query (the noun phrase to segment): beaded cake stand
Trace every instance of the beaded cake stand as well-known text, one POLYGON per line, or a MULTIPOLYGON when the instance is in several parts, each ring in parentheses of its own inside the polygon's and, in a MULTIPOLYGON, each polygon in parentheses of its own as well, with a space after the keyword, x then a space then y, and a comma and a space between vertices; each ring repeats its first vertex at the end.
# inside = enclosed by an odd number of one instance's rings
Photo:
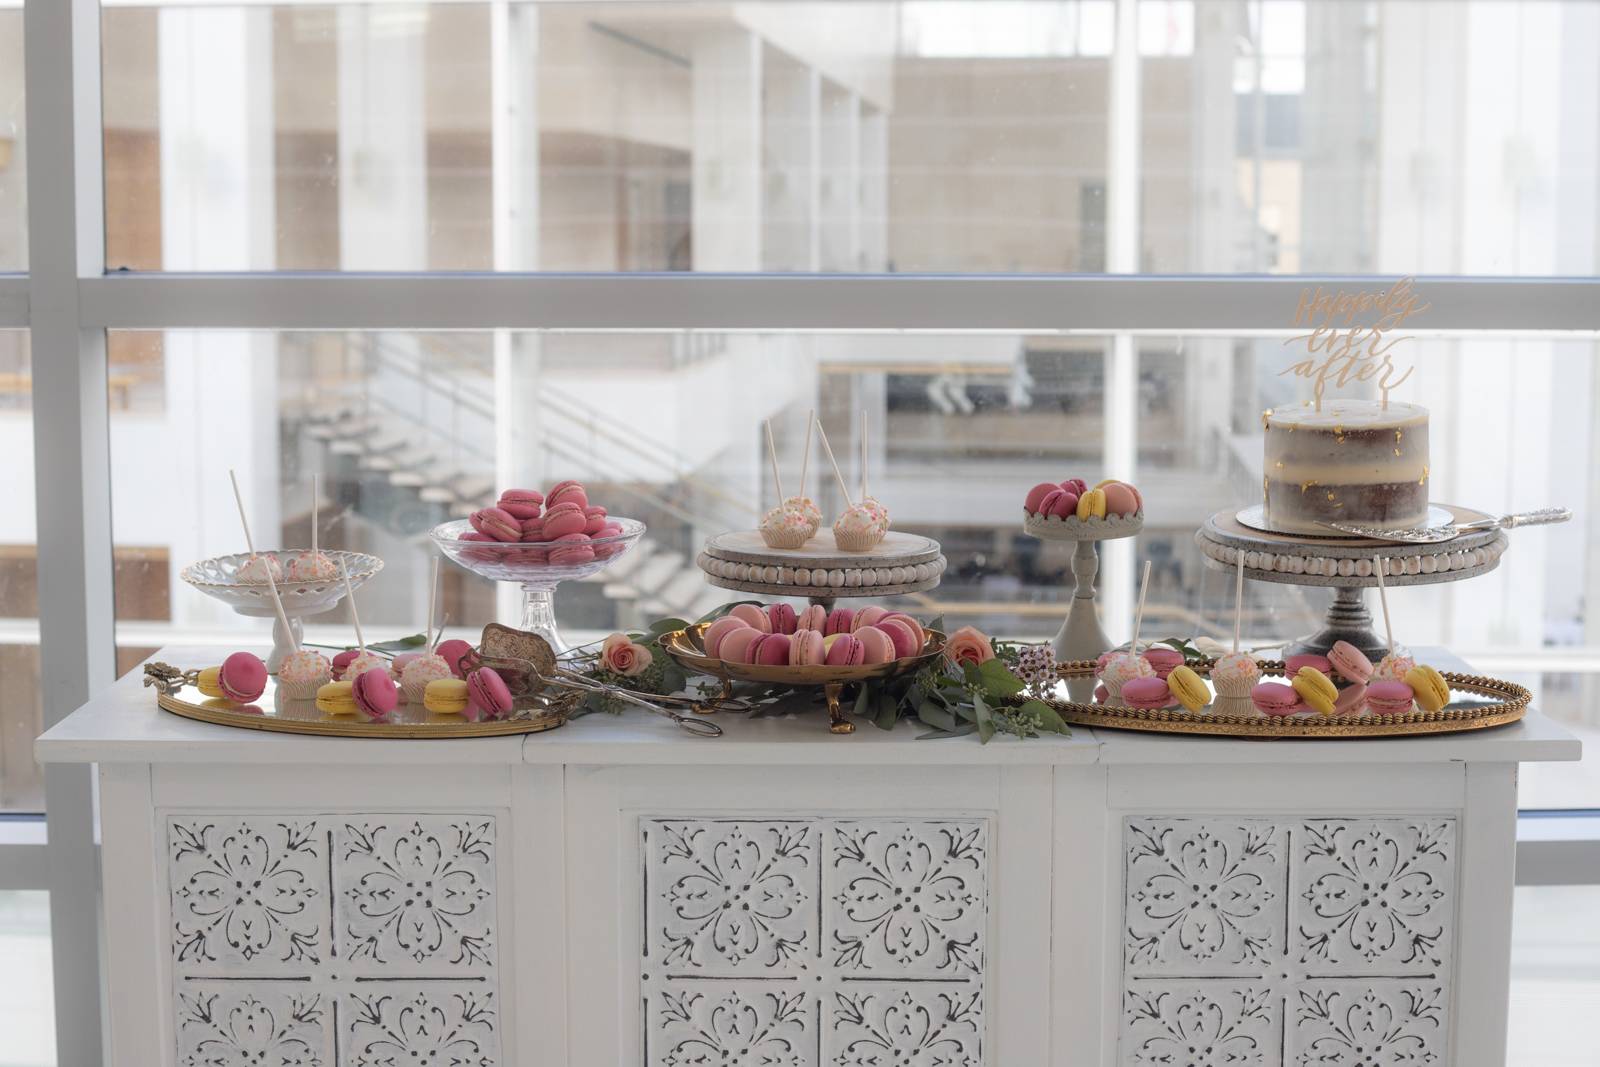
POLYGON ((1077 543, 1070 563, 1076 585, 1067 615, 1051 645, 1058 662, 1095 659, 1112 646, 1102 627, 1096 606, 1094 581, 1100 567, 1095 542, 1134 536, 1143 528, 1143 513, 1101 519, 1047 518, 1024 512, 1023 532, 1042 540, 1068 541, 1077 543))
POLYGON ((731 590, 782 596, 807 597, 813 603, 831 606, 837 597, 878 597, 923 591, 936 587, 947 565, 938 542, 930 538, 896 531, 887 532, 882 542, 866 552, 848 552, 837 547, 831 530, 824 528, 797 550, 769 549, 757 530, 733 531, 709 539, 696 561, 711 585, 731 590))
MULTIPOLYGON (((1388 560, 1383 582, 1388 588, 1458 581, 1493 571, 1509 543, 1504 531, 1467 532, 1451 540, 1432 544, 1391 543, 1352 537, 1308 537, 1257 531, 1238 522, 1236 508, 1217 512, 1196 532, 1195 540, 1208 566, 1233 572, 1242 552, 1246 576, 1253 580, 1312 587, 1332 587, 1337 594, 1325 617, 1323 628, 1286 646, 1286 654, 1325 653, 1336 641, 1345 640, 1376 660, 1386 652, 1386 644, 1376 632, 1362 591, 1378 585, 1374 570, 1378 558, 1388 560)), ((1466 522, 1489 517, 1482 512, 1444 504, 1455 522, 1466 522)))

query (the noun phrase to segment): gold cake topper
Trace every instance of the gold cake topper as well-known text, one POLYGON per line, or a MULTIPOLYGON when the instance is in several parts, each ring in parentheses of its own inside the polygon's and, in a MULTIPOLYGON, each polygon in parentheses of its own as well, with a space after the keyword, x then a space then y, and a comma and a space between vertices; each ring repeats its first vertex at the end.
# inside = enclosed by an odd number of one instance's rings
POLYGON ((1289 338, 1284 344, 1303 344, 1309 356, 1281 372, 1312 380, 1315 407, 1319 413, 1326 385, 1344 386, 1351 381, 1376 380, 1385 409, 1390 391, 1408 379, 1415 367, 1397 368, 1390 355, 1394 347, 1413 338, 1391 334, 1410 317, 1428 309, 1431 305, 1421 303, 1413 288, 1414 278, 1407 276, 1385 290, 1349 292, 1344 290, 1302 289, 1292 325, 1311 327, 1311 332, 1289 338), (1358 322, 1357 317, 1376 313, 1376 322, 1358 322))

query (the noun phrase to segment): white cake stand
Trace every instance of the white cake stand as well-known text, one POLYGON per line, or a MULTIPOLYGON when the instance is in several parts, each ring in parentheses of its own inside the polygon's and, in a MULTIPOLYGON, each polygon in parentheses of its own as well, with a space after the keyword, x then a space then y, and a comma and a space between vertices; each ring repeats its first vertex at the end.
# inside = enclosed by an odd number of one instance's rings
MULTIPOLYGON (((1324 653, 1338 640, 1350 642, 1376 661, 1387 651, 1386 642, 1376 633, 1363 590, 1377 586, 1376 560, 1385 559, 1384 586, 1392 588, 1463 580, 1487 573, 1495 568, 1510 542, 1503 531, 1466 532, 1448 541, 1431 544, 1393 543, 1353 537, 1320 537, 1270 533, 1252 529, 1239 522, 1235 507, 1214 514, 1194 536, 1207 565, 1232 572, 1242 552, 1246 576, 1252 580, 1337 590, 1321 629, 1286 645, 1285 654, 1324 653)), ((1450 505, 1440 505, 1458 523, 1489 517, 1485 513, 1450 505)))
POLYGON ((881 543, 866 552, 851 552, 838 548, 830 529, 824 528, 797 550, 770 549, 756 530, 727 532, 710 539, 696 560, 711 586, 752 593, 809 598, 812 603, 830 606, 838 597, 880 597, 921 591, 937 587, 947 564, 937 540, 922 536, 889 530, 881 543))
POLYGON ((1101 624, 1096 604, 1094 582, 1100 566, 1095 542, 1134 536, 1142 530, 1143 514, 1092 519, 1044 517, 1024 512, 1023 531, 1042 540, 1067 541, 1077 543, 1070 565, 1076 584, 1067 616, 1052 643, 1053 651, 1058 662, 1096 659, 1112 645, 1101 624))
MULTIPOLYGON (((275 674, 283 659, 297 647, 303 635, 302 618, 324 613, 335 607, 345 594, 345 585, 341 576, 315 582, 292 581, 286 578, 277 583, 279 595, 290 629, 277 619, 268 582, 240 582, 237 576, 238 569, 250 559, 249 554, 234 554, 192 563, 180 572, 180 578, 191 586, 231 607, 242 616, 274 619, 273 648, 266 662, 269 672, 275 674)), ((342 561, 348 574, 351 589, 359 588, 382 569, 384 564, 380 558, 364 553, 325 549, 324 553, 336 566, 342 561)), ((284 568, 302 550, 291 549, 260 553, 275 557, 284 568)))

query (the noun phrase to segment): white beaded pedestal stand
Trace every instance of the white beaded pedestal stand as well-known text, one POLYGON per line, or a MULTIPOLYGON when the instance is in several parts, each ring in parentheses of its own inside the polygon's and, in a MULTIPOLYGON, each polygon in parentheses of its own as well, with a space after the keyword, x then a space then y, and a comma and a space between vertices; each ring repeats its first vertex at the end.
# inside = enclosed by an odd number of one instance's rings
MULTIPOLYGON (((1472 578, 1495 569, 1509 542, 1503 531, 1465 533, 1451 540, 1433 544, 1406 544, 1351 537, 1302 537, 1258 531, 1238 522, 1236 508, 1215 513, 1194 536, 1207 565, 1231 572, 1236 568, 1238 553, 1243 552, 1246 576, 1252 580, 1312 587, 1330 587, 1338 591, 1320 630, 1287 645, 1284 654, 1324 653, 1338 640, 1350 642, 1376 661, 1387 651, 1385 642, 1375 630, 1362 590, 1378 585, 1373 567, 1380 557, 1388 561, 1383 580, 1386 587, 1434 584, 1472 578)), ((1482 512, 1442 504, 1458 523, 1489 517, 1482 512)))
MULTIPOLYGON (((1068 541, 1077 543, 1070 565, 1076 583, 1068 613, 1051 646, 1057 661, 1094 660, 1112 646, 1101 625, 1095 600, 1095 580, 1100 566, 1095 542, 1134 536, 1143 528, 1143 513, 1099 519, 1044 517, 1025 512, 1023 532, 1042 540, 1068 541)), ((1068 680, 1071 699, 1087 701, 1094 686, 1094 678, 1068 680)))
POLYGON ((824 528, 797 550, 770 549, 755 530, 728 532, 709 539, 696 561, 712 586, 750 593, 809 598, 812 603, 831 606, 838 597, 878 597, 923 591, 937 587, 947 564, 938 542, 930 538, 890 530, 879 544, 864 552, 848 552, 837 547, 831 529, 824 528))

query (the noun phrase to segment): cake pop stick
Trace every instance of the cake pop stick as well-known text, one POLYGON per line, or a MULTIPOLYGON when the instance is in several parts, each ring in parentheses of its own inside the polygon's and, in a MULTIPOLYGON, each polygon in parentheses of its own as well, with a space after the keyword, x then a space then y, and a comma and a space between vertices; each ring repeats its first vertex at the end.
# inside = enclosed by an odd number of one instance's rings
POLYGON ((780 503, 786 498, 782 490, 781 479, 775 447, 769 419, 764 421, 764 425, 768 449, 777 492, 777 497, 780 503))
POLYGON ((1142 618, 1152 561, 1146 560, 1143 569, 1141 581, 1139 598, 1136 613, 1131 650, 1134 655, 1138 655, 1139 635, 1142 623, 1142 618))
POLYGON ((289 639, 293 652, 300 652, 300 644, 288 620, 279 595, 275 580, 269 570, 267 574, 270 594, 278 620, 282 625, 289 639))
POLYGON ((431 646, 432 642, 436 605, 436 595, 439 577, 439 558, 436 554, 432 559, 427 616, 425 627, 424 642, 425 646, 431 646))
POLYGON ((234 470, 230 468, 229 475, 249 553, 254 557, 256 553, 242 500, 242 496, 238 486, 234 470))
POLYGON ((1394 656, 1394 645, 1389 608, 1387 602, 1385 584, 1383 578, 1384 570, 1386 566, 1386 558, 1378 557, 1374 562, 1374 570, 1380 595, 1380 599, 1385 625, 1389 656, 1394 656))
POLYGON ((312 560, 316 560, 319 554, 319 497, 318 474, 312 473, 312 515, 311 542, 312 560))
POLYGON ((809 466, 809 459, 815 415, 815 411, 813 408, 808 415, 808 422, 802 461, 802 470, 797 494, 804 498, 809 466))
POLYGON ((1240 551, 1236 553, 1237 565, 1235 602, 1236 600, 1235 620, 1232 649, 1232 653, 1238 653, 1240 649, 1242 610, 1242 598, 1244 575, 1244 553, 1240 551))
POLYGON ((851 497, 824 430, 819 420, 814 420, 821 443, 833 469, 842 494, 848 506, 854 506, 854 502, 851 497))
POLYGON ((867 413, 863 410, 861 414, 860 470, 861 486, 860 496, 863 501, 868 498, 867 460, 868 454, 867 436, 868 430, 868 422, 867 413))
POLYGON ((429 647, 430 654, 437 654, 437 649, 442 640, 443 631, 447 625, 448 621, 448 613, 442 613, 440 620, 438 630, 431 645, 429 647))
POLYGON ((341 556, 340 563, 340 570, 346 590, 347 598, 350 608, 360 650, 364 655, 366 651, 364 639, 354 595, 345 564, 344 560, 341 556))

